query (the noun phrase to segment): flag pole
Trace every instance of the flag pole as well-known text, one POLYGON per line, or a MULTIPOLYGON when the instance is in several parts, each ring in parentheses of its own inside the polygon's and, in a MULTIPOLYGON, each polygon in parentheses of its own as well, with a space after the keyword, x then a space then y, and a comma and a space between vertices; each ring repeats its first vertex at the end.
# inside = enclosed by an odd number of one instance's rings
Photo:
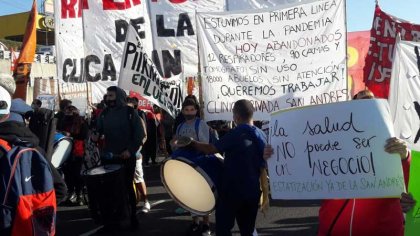
MULTIPOLYGON (((90 107, 92 100, 92 92, 93 91, 89 90, 89 83, 86 78, 86 72, 84 69, 82 75, 81 73, 82 81, 86 82, 85 83, 86 87, 86 101, 87 107, 86 105, 86 110, 90 109, 90 107)), ((82 23, 83 29, 82 27, 83 37, 83 42, 85 41, 85 31, 83 21, 83 17, 84 1, 81 1, 81 5, 79 6, 82 8, 81 15, 82 23)), ((126 9, 126 2, 124 2, 124 6, 126 9)), ((85 49, 85 47, 84 43, 83 45, 84 49, 85 49)), ((85 54, 85 50, 84 51, 84 56, 86 56, 85 54)))
POLYGON ((346 0, 344 0, 344 15, 345 33, 345 49, 346 55, 345 66, 346 72, 344 76, 345 76, 346 80, 347 100, 346 98, 346 102, 347 101, 351 98, 351 88, 349 88, 349 76, 347 64, 348 62, 347 54, 348 42, 347 22, 347 12, 346 7, 347 9, 346 0))
MULTIPOLYGON (((198 62, 198 71, 197 76, 198 80, 199 94, 200 114, 200 118, 204 120, 204 103, 203 96, 202 81, 201 64, 201 60, 199 43, 198 34, 199 33, 197 30, 197 44, 198 62)), ((197 11, 195 11, 195 18, 197 14, 197 11)))

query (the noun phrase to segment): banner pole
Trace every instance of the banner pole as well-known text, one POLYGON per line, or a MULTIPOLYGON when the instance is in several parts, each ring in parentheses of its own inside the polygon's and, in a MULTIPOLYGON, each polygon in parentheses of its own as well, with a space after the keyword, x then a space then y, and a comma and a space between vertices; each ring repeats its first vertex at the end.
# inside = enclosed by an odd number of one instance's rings
MULTIPOLYGON (((197 30, 197 44, 198 62, 198 71, 197 76, 198 80, 199 94, 200 116, 201 119, 204 120, 204 104, 203 95, 202 84, 201 65, 200 47, 199 46, 198 34, 199 32, 197 30)), ((197 16, 197 11, 195 11, 196 24, 197 23, 198 25, 197 16)))
POLYGON ((59 78, 57 76, 57 87, 58 99, 59 103, 62 99, 61 96, 60 84, 61 86, 59 78))
MULTIPOLYGON (((89 94, 89 83, 86 78, 86 73, 84 70, 80 70, 84 72, 81 74, 82 80, 83 81, 85 82, 86 86, 86 101, 87 103, 86 110, 90 110, 90 106, 91 98, 90 100, 91 90, 89 94)), ((82 0, 81 4, 82 12, 82 22, 83 38, 83 42, 84 42, 85 42, 85 32, 83 16, 84 3, 82 0)), ((86 48, 84 43, 83 44, 84 52, 84 58, 86 55, 86 48)), ((125 3, 124 1, 124 6, 126 7, 125 3)))
POLYGON ((344 12, 345 36, 345 42, 346 58, 345 62, 346 74, 345 73, 346 79, 346 80, 347 100, 346 98, 347 102, 351 97, 351 88, 349 88, 349 82, 348 65, 348 59, 347 55, 348 51, 347 52, 348 46, 348 39, 347 22, 347 7, 346 0, 343 0, 344 4, 344 12))

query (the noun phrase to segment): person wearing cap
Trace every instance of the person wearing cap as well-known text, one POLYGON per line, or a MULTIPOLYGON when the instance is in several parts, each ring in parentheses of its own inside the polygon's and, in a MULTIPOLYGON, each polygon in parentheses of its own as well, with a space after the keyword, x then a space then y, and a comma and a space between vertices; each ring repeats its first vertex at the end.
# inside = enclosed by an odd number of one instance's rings
POLYGON ((24 123, 27 118, 27 114, 32 111, 32 108, 24 101, 20 98, 16 98, 12 100, 11 105, 10 111, 10 115, 8 120, 12 121, 16 121, 24 123))
POLYGON ((8 91, 4 88, 0 86, 0 121, 1 123, 5 121, 9 118, 10 115, 11 99, 12 101, 11 96, 8 91))
MULTIPOLYGON (((45 154, 45 151, 39 147, 39 139, 28 129, 24 123, 17 121, 12 120, 8 120, 10 113, 12 105, 12 94, 14 94, 15 85, 13 87, 14 81, 11 76, 5 77, 0 75, 0 135, 0 145, 6 146, 10 146, 18 140, 26 142, 41 152, 39 153, 45 154)), ((63 201, 66 195, 67 188, 63 180, 58 172, 52 164, 47 160, 51 169, 56 197, 57 204, 63 201)), ((0 152, 0 158, 7 153, 0 152)))

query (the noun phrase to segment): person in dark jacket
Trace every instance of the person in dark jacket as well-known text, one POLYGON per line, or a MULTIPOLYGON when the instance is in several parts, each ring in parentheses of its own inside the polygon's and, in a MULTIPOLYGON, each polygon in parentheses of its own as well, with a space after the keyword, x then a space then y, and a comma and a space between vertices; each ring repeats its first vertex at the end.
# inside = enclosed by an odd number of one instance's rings
MULTIPOLYGON (((98 120, 97 129, 100 135, 104 135, 105 141, 103 153, 110 153, 117 157, 119 157, 111 161, 122 164, 125 169, 125 183, 127 191, 128 191, 131 214, 131 225, 133 229, 138 228, 138 223, 136 215, 136 199, 133 184, 136 160, 136 153, 139 149, 144 138, 144 133, 141 126, 140 118, 133 108, 129 107, 126 103, 127 97, 126 93, 121 89, 115 86, 112 86, 107 89, 106 103, 107 107, 101 114, 98 120)), ((105 225, 108 229, 112 231, 112 225, 105 225)), ((106 163, 107 159, 102 161, 106 163)))
POLYGON ((56 120, 57 118, 57 131, 61 131, 63 127, 63 123, 62 123, 64 119, 65 115, 65 110, 68 106, 72 105, 72 101, 67 99, 62 99, 59 104, 59 108, 60 110, 55 115, 56 120))

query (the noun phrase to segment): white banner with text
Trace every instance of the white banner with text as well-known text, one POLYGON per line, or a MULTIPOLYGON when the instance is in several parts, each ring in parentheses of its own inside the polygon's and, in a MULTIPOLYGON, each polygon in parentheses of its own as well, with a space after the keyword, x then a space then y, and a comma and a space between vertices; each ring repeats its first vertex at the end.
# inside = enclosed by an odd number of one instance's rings
POLYGON ((268 161, 272 199, 334 199, 365 198, 399 197, 405 189, 401 161, 399 154, 389 154, 384 151, 386 140, 394 136, 389 106, 386 100, 361 100, 291 109, 272 114, 270 125, 270 139, 275 153, 268 161))
POLYGON ((182 96, 181 91, 182 86, 178 77, 176 77, 169 79, 163 79, 159 74, 155 66, 143 47, 141 39, 133 27, 130 26, 128 29, 125 46, 123 52, 120 74, 120 79, 118 85, 120 88, 136 92, 153 103, 166 110, 171 116, 175 117, 178 111, 181 107, 182 96), (179 96, 171 97, 171 88, 179 88, 179 96))
POLYGON ((205 120, 229 120, 233 118, 231 112, 234 102, 240 99, 249 99, 254 105, 255 110, 254 119, 259 120, 269 120, 269 113, 290 107, 329 103, 347 100, 346 63, 346 33, 344 0, 325 0, 282 9, 258 10, 218 13, 197 13, 201 64, 205 120))

